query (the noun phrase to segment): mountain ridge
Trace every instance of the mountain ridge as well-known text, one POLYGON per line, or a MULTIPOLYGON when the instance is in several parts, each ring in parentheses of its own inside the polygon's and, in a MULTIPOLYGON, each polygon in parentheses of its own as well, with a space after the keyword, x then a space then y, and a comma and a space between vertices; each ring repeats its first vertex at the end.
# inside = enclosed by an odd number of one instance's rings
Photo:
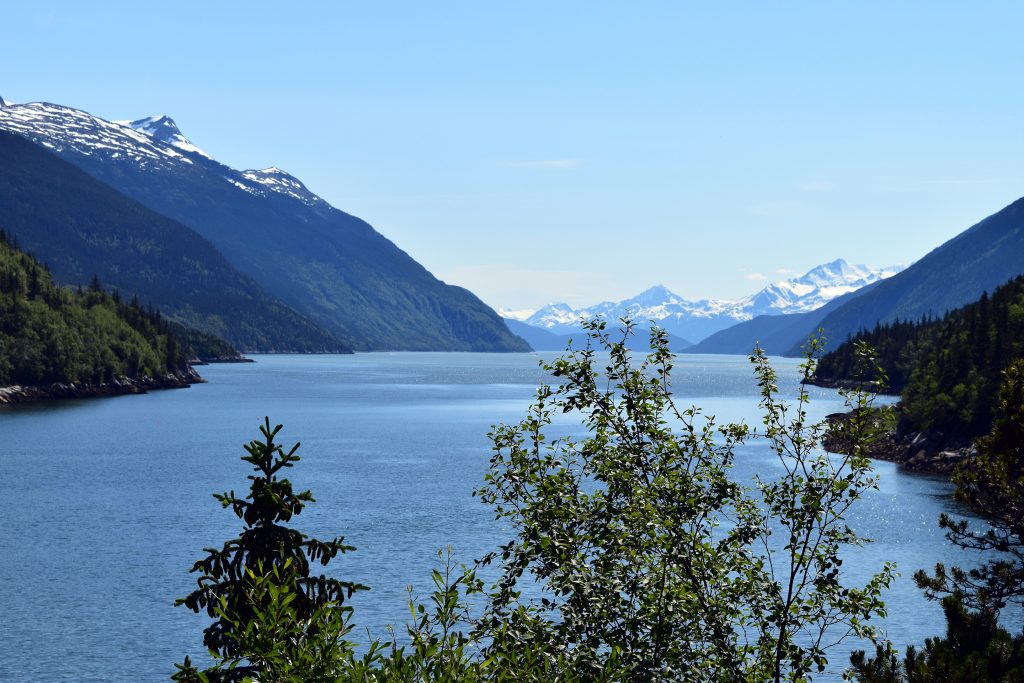
POLYGON ((526 351, 528 345, 510 332, 498 315, 467 290, 443 283, 367 223, 332 206, 309 191, 297 179, 276 169, 237 171, 207 156, 162 117, 151 117, 134 122, 173 137, 178 145, 165 143, 128 125, 108 121, 76 109, 50 103, 5 106, 0 111, 0 127, 32 140, 152 210, 188 226, 213 243, 234 268, 254 279, 268 292, 325 329, 349 347, 360 350, 526 351))
POLYGON ((47 262, 56 279, 65 284, 86 286, 94 275, 127 297, 137 296, 144 305, 156 305, 168 317, 196 330, 221 337, 244 351, 345 352, 349 350, 332 335, 270 295, 252 279, 234 269, 209 241, 188 227, 156 213, 39 146, 12 133, 0 130, 0 227, 16 237, 21 246, 47 262))
POLYGON ((700 343, 719 331, 760 316, 775 314, 790 315, 814 311, 836 298, 893 275, 901 270, 902 266, 874 269, 861 265, 851 265, 843 259, 836 259, 811 269, 801 276, 772 283, 752 294, 738 299, 710 299, 688 300, 672 292, 663 285, 655 285, 633 297, 616 302, 607 301, 587 307, 576 309, 564 303, 549 304, 528 316, 515 316, 523 322, 556 334, 565 334, 578 330, 580 317, 602 316, 611 319, 618 319, 627 313, 639 320, 652 320, 672 334, 700 343))

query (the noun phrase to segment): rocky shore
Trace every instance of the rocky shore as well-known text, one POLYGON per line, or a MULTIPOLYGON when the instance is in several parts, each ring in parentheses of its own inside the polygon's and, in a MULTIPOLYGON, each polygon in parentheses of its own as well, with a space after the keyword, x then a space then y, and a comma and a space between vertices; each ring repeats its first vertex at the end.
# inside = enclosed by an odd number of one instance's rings
POLYGON ((862 391, 868 393, 874 393, 886 395, 898 395, 898 392, 887 390, 876 382, 872 381, 866 381, 839 379, 822 379, 815 377, 803 383, 826 388, 844 389, 854 391, 862 391))
MULTIPOLYGON (((872 442, 865 453, 867 457, 893 462, 910 471, 945 475, 949 476, 959 464, 976 456, 976 450, 971 443, 940 433, 929 433, 909 430, 898 420, 894 426, 883 426, 882 415, 877 409, 873 409, 873 417, 881 431, 876 440, 872 442)), ((843 427, 849 423, 852 413, 835 413, 825 417, 830 427, 824 439, 824 447, 831 452, 842 453, 849 452, 849 443, 843 436, 843 427)))
POLYGON ((231 363, 251 363, 256 362, 252 359, 241 355, 234 355, 230 356, 206 356, 194 358, 188 362, 194 366, 200 366, 212 364, 231 363))
POLYGON ((98 384, 76 383, 62 383, 45 386, 30 386, 16 385, 0 387, 0 404, 15 404, 57 399, 80 398, 146 393, 150 390, 176 388, 186 388, 193 384, 206 382, 192 367, 185 371, 170 373, 160 377, 118 378, 110 382, 98 384))

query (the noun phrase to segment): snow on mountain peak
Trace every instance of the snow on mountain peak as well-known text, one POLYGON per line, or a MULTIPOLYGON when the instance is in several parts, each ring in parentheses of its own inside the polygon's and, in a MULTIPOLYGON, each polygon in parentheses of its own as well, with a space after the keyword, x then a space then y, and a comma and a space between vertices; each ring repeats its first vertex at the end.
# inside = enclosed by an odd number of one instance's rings
POLYGON ((233 186, 255 196, 283 196, 300 201, 310 206, 325 203, 296 178, 276 167, 259 170, 238 171, 218 162, 186 138, 173 119, 165 115, 152 116, 134 120, 109 121, 75 108, 43 102, 16 105, 6 101, 0 108, 0 129, 20 135, 64 156, 98 157, 107 159, 116 164, 126 164, 169 172, 211 172, 233 186))
POLYGON ((311 205, 321 201, 319 197, 308 190, 302 182, 290 174, 277 167, 272 166, 264 169, 242 171, 241 175, 247 180, 258 184, 267 190, 297 199, 311 205))
POLYGON ((567 333, 577 328, 581 317, 601 316, 611 321, 628 314, 636 320, 653 320, 673 334, 692 340, 698 341, 721 329, 756 316, 799 313, 817 309, 832 299, 900 272, 902 266, 873 269, 863 265, 851 265, 843 259, 837 259, 811 269, 799 277, 773 283, 753 294, 737 300, 687 300, 673 293, 662 285, 652 287, 631 298, 616 302, 606 302, 581 309, 574 309, 565 304, 549 304, 530 315, 523 322, 558 333, 567 333))
POLYGON ((502 308, 497 311, 501 317, 518 321, 524 321, 530 317, 535 312, 534 309, 514 309, 502 308))
POLYGON ((166 115, 161 115, 143 118, 128 122, 118 122, 144 134, 155 140, 175 147, 184 151, 196 153, 208 158, 212 157, 189 141, 182 133, 173 119, 166 115))
POLYGON ((155 139, 165 142, 177 136, 183 135, 175 122, 168 115, 158 115, 144 118, 128 122, 129 126, 146 134, 155 139))
POLYGON ((2 108, 8 106, 8 104, 1 96, 0 98, 0 108, 2 108))
POLYGON ((672 301, 677 301, 681 300, 677 295, 670 291, 666 286, 658 284, 645 290, 628 301, 641 306, 656 305, 672 301))
POLYGON ((793 280, 803 283, 814 284, 842 281, 843 282, 860 280, 870 276, 872 270, 862 265, 852 265, 842 258, 814 267, 802 276, 793 280))

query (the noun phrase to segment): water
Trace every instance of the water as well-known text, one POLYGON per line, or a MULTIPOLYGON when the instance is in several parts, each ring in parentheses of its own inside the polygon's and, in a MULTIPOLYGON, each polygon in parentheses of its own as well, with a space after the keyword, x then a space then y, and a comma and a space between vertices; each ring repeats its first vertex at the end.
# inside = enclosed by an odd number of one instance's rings
MULTIPOLYGON (((437 550, 451 544, 458 558, 468 562, 494 548, 505 535, 471 492, 481 483, 490 451, 486 434, 493 423, 519 420, 543 374, 537 366, 539 354, 375 354, 348 356, 266 356, 254 364, 207 366, 201 372, 210 382, 184 390, 0 409, 3 449, 0 482, 0 603, 5 624, 0 646, 0 681, 164 681, 186 654, 200 655, 203 618, 172 604, 195 586, 188 570, 204 548, 237 535, 240 523, 211 498, 212 491, 246 490, 248 466, 240 461, 242 443, 254 438, 263 415, 284 424, 283 442, 301 441, 303 460, 290 475, 297 487, 311 488, 318 501, 300 516, 302 529, 321 538, 341 535, 359 550, 333 562, 331 572, 373 587, 354 601, 358 627, 382 636, 386 624, 404 625, 408 585, 425 595, 437 550)), ((858 531, 877 540, 846 561, 852 579, 864 579, 886 561, 896 561, 903 575, 887 595, 889 636, 901 646, 945 630, 939 606, 924 600, 908 576, 937 562, 964 563, 936 526, 940 512, 953 509, 949 484, 939 478, 901 473, 890 463, 878 462, 882 485, 856 508, 852 518, 858 531)), ((756 390, 746 358, 719 356, 683 356, 676 371, 677 394, 723 420, 757 421, 756 390)), ((741 449, 736 474, 742 481, 776 466, 762 445, 751 443, 741 449)), ((843 407, 833 390, 812 389, 814 414, 820 417, 843 407)), ((795 393, 795 361, 775 359, 785 392, 795 393)), ((832 662, 845 666, 848 646, 835 651, 832 662)))

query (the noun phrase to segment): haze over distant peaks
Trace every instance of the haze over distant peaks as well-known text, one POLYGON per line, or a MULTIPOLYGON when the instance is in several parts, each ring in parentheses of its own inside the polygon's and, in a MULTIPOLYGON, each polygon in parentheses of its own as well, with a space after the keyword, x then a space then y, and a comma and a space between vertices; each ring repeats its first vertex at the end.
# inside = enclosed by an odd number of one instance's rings
POLYGON ((719 300, 713 299, 687 300, 662 285, 656 285, 631 298, 616 302, 608 301, 584 308, 576 309, 564 303, 550 304, 529 315, 519 310, 516 316, 504 315, 557 334, 566 334, 579 329, 580 319, 599 315, 613 321, 627 314, 638 320, 653 320, 672 334, 697 341, 734 324, 763 314, 793 314, 815 310, 837 297, 900 272, 904 267, 897 266, 875 269, 862 265, 852 265, 840 258, 811 269, 802 276, 773 283, 753 294, 736 300, 719 300))

